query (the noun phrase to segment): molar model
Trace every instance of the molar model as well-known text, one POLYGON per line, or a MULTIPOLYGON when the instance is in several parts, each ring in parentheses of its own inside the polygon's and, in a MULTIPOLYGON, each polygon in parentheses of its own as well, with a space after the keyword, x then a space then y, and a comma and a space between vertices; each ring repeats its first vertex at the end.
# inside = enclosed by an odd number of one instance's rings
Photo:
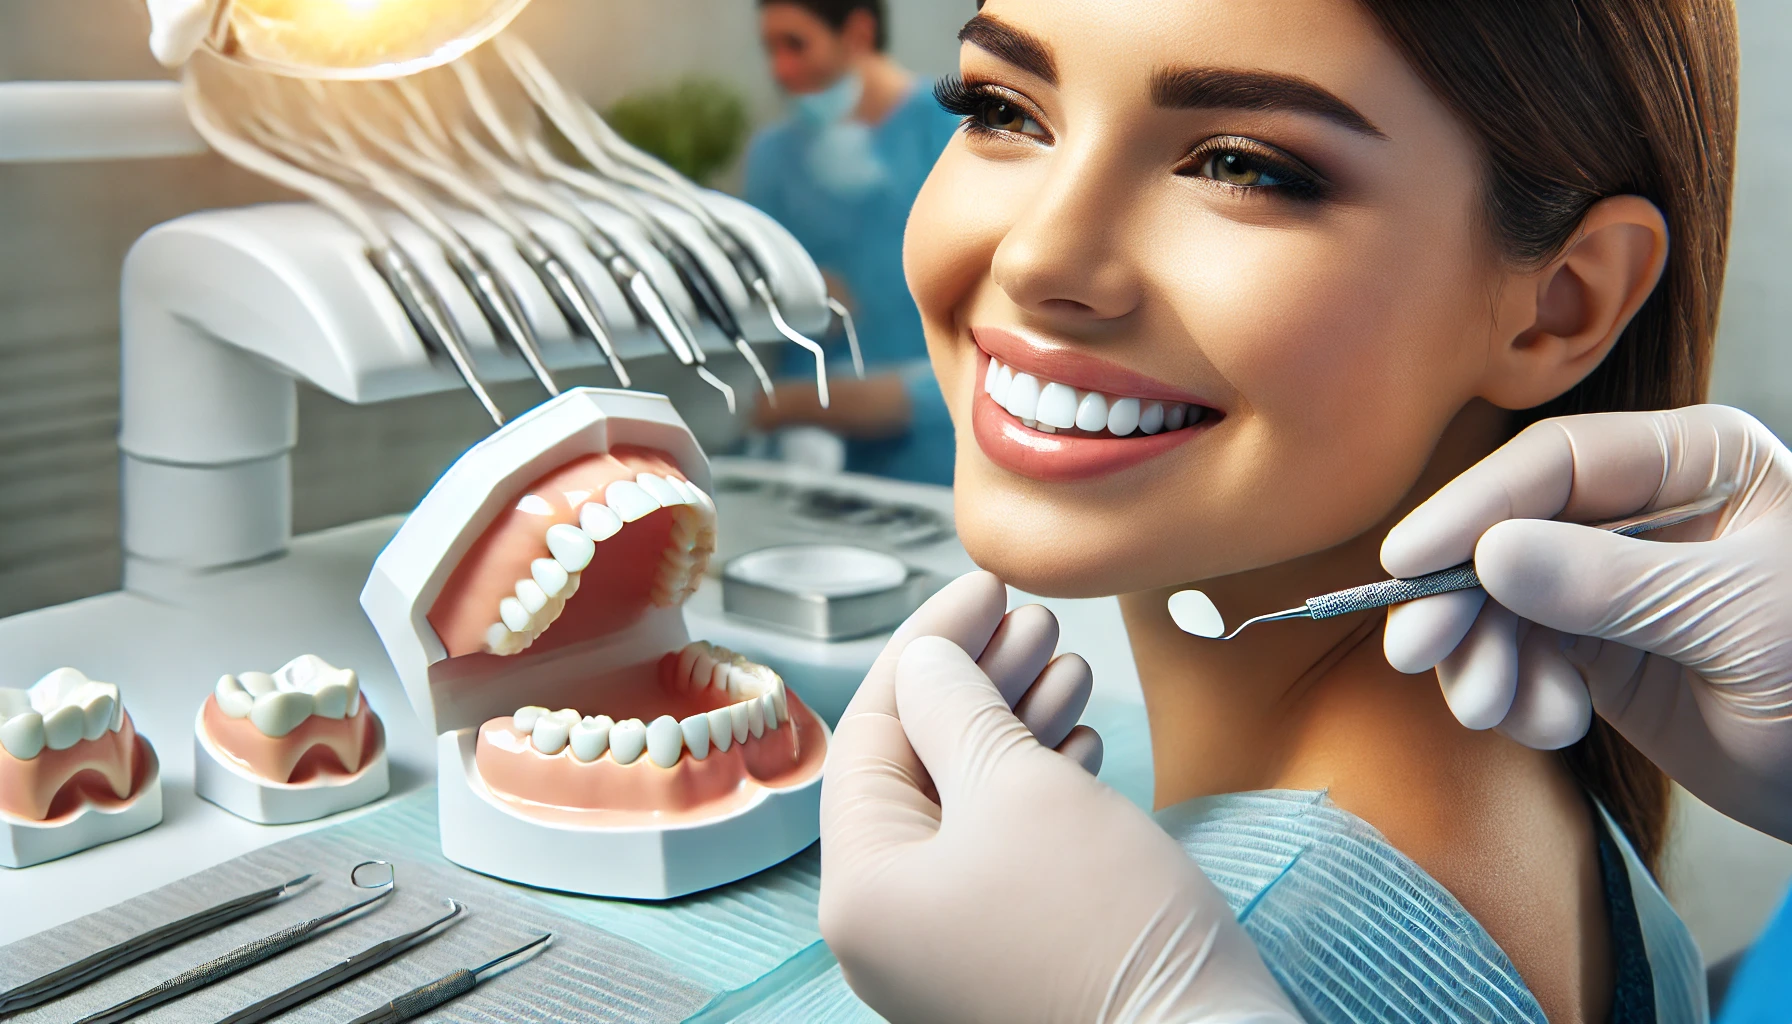
POLYGON ((73 668, 59 668, 24 690, 0 688, 0 866, 20 868, 66 855, 154 827, 162 818, 159 763, 151 744, 137 733, 115 685, 91 680, 73 668))
POLYGON ((551 400, 473 448, 446 473, 381 554, 361 598, 420 716, 438 735, 438 793, 443 852, 462 866, 525 884, 594 895, 663 899, 730 882, 776 863, 809 846, 818 834, 820 772, 828 729, 771 670, 707 643, 689 641, 680 605, 699 586, 715 542, 715 507, 708 493, 708 461, 664 397, 579 388, 551 400))
POLYGON ((246 819, 263 824, 283 824, 311 820, 377 800, 389 791, 389 776, 382 724, 361 695, 355 672, 337 668, 309 653, 291 661, 273 673, 251 672, 223 676, 198 712, 195 724, 195 784, 198 795, 246 819))

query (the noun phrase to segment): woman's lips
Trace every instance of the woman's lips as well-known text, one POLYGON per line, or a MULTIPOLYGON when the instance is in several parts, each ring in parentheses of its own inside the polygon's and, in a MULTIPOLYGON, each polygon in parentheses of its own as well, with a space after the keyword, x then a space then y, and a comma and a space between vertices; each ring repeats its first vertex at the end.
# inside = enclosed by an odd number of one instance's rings
POLYGON ((1025 477, 1046 482, 1066 482, 1100 477, 1127 469, 1165 453, 1204 433, 1209 421, 1158 434, 1120 438, 1084 437, 1066 434, 1049 434, 1028 428, 999 405, 979 386, 973 401, 972 428, 979 447, 994 464, 1025 477))
MULTIPOLYGON (((1170 402, 1216 408, 1212 401, 1184 391, 1104 359, 1060 345, 1043 343, 1004 328, 977 326, 970 330, 981 355, 991 356, 1016 370, 1083 390, 1150 401, 1170 402)), ((979 372, 987 366, 980 359, 979 372)))

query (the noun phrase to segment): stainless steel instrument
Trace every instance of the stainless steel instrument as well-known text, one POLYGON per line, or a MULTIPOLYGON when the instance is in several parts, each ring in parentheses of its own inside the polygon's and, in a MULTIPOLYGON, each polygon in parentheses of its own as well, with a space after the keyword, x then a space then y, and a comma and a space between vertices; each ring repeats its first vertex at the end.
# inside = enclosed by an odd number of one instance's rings
POLYGON ((392 1001, 353 1020, 350 1024, 394 1024, 414 1018, 477 987, 491 976, 506 968, 510 962, 550 941, 553 933, 545 933, 528 943, 475 968, 458 970, 403 994, 392 1001))

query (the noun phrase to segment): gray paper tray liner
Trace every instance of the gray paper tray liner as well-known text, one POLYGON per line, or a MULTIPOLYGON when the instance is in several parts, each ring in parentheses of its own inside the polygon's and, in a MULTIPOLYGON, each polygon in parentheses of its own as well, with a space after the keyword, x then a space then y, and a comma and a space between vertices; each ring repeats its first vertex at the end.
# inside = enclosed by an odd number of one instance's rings
POLYGON ((0 990, 11 988, 130 936, 225 899, 313 871, 317 875, 301 894, 219 931, 178 945, 61 999, 8 1019, 9 1024, 64 1024, 103 1009, 247 941, 350 902, 358 895, 346 882, 352 865, 378 856, 395 864, 399 889, 381 908, 265 963, 134 1018, 146 1022, 213 1022, 383 939, 415 928, 444 913, 443 898, 454 897, 470 907, 462 921, 396 960, 277 1018, 283 1022, 345 1022, 408 990, 458 968, 477 966, 547 930, 555 933, 548 950, 428 1015, 425 1019, 473 1022, 682 1022, 715 994, 690 982, 668 959, 608 932, 571 920, 484 877, 390 850, 375 850, 346 830, 329 829, 269 846, 120 904, 0 949, 0 990))

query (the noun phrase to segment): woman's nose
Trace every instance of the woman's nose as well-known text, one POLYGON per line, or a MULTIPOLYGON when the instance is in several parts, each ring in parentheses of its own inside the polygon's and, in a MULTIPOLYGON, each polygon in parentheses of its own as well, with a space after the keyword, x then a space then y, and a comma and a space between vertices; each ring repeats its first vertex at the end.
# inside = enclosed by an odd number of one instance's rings
POLYGON ((1060 153, 1036 193, 1021 199, 1021 211, 996 249, 992 262, 992 278, 1017 306, 1039 314, 1090 320, 1115 319, 1131 313, 1140 302, 1140 278, 1127 259, 1123 238, 1126 215, 1116 198, 1136 191, 1119 180, 1117 168, 1105 167, 1099 154, 1081 154, 1060 153))

